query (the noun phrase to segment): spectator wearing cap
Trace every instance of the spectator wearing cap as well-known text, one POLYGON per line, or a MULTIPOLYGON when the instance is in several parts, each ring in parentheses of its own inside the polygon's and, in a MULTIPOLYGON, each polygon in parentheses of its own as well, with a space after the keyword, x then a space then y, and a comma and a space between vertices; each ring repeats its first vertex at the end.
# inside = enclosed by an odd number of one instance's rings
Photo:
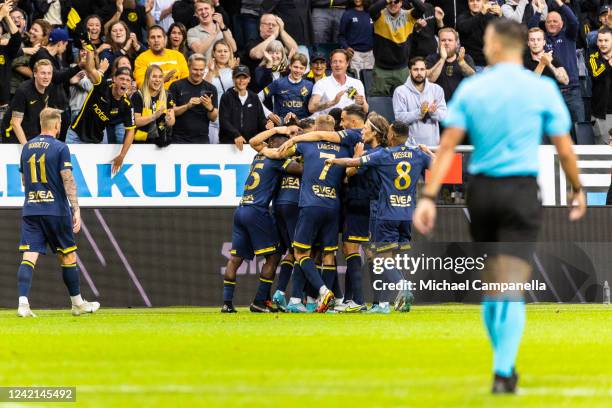
POLYGON ((587 66, 592 80, 592 87, 591 108, 592 118, 595 122, 594 128, 595 144, 609 144, 609 132, 612 127, 612 29, 605 27, 599 29, 597 37, 597 50, 590 54, 587 66))
POLYGON ((215 8, 211 0, 196 0, 195 5, 195 14, 198 18, 199 24, 189 29, 187 33, 187 42, 188 46, 193 52, 203 54, 209 60, 211 56, 214 43, 219 40, 224 40, 230 46, 232 54, 237 51, 236 43, 231 32, 224 22, 221 14, 215 12, 215 8))
POLYGON ((377 96, 389 96, 393 94, 394 89, 404 83, 408 75, 407 61, 410 53, 410 46, 409 37, 413 31, 416 20, 413 15, 413 10, 406 10, 402 8, 404 0, 378 0, 370 7, 369 12, 374 23, 374 49, 375 64, 373 72, 373 84, 370 93, 377 96))
POLYGON ((164 73, 165 88, 168 89, 173 82, 189 76, 189 70, 184 55, 178 51, 166 48, 167 41, 166 32, 159 26, 155 25, 149 28, 147 37, 149 49, 138 56, 135 61, 134 72, 134 77, 139 88, 142 84, 146 70, 150 64, 160 65, 164 73))
POLYGON ((328 76, 331 74, 331 71, 327 69, 327 60, 325 54, 318 51, 313 53, 310 61, 311 68, 309 72, 305 75, 305 79, 315 83, 319 80, 328 76))
POLYGON ((469 55, 473 58, 476 68, 476 72, 481 72, 487 64, 483 51, 484 43, 483 38, 486 26, 494 19, 502 16, 501 8, 496 2, 490 3, 486 0, 468 0, 468 11, 457 17, 457 23, 456 28, 461 39, 461 44, 469 55))
MULTIPOLYGON (((600 7, 598 16, 598 20, 600 25, 599 28, 605 27, 612 28, 612 8, 607 4, 600 7)), ((596 46, 598 30, 593 30, 587 34, 586 38, 587 46, 589 53, 596 51, 597 45, 596 46)))
POLYGON ((333 108, 343 108, 348 105, 355 104, 361 106, 365 113, 369 109, 365 95, 363 83, 359 80, 348 76, 347 71, 350 59, 347 51, 343 49, 336 49, 330 55, 332 75, 321 79, 315 83, 308 108, 311 113, 326 114, 333 108))
MULTIPOLYGON (((576 42, 579 30, 579 22, 576 16, 570 7, 561 0, 555 0, 549 10, 545 23, 546 40, 545 51, 548 52, 552 51, 553 55, 559 60, 561 64, 568 74, 569 80, 568 84, 560 87, 561 93, 570 112, 572 121, 574 123, 585 121, 585 112, 579 80, 579 74, 576 53, 576 42)), ((529 28, 537 27, 540 18, 538 10, 529 23, 529 28)), ((572 125, 572 134, 575 134, 574 128, 572 125)))
POLYGON ((233 73, 234 85, 232 89, 227 90, 221 98, 219 109, 220 121, 220 143, 227 144, 234 144, 241 151, 244 144, 249 142, 252 137, 265 130, 266 124, 266 119, 262 105, 257 95, 252 91, 248 89, 251 76, 249 68, 242 64, 234 69, 233 73))
POLYGON ((11 64, 16 57, 21 47, 22 39, 19 29, 9 14, 10 10, 9 5, 5 3, 0 6, 0 21, 4 21, 8 29, 10 37, 5 45, 0 45, 0 124, 5 114, 8 109, 8 105, 10 101, 11 64))
MULTIPOLYGON (((287 55, 292 55, 297 52, 298 46, 296 42, 285 30, 285 24, 281 18, 272 14, 263 14, 260 19, 259 28, 259 36, 245 45, 245 52, 241 57, 241 61, 252 70, 259 65, 264 57, 264 53, 269 44, 273 41, 278 40, 284 45, 287 55)), ((251 87, 255 86, 252 83, 251 87)))
POLYGON ((173 83, 170 88, 170 92, 174 95, 176 122, 173 129, 173 142, 182 144, 195 143, 205 144, 212 143, 218 143, 218 128, 214 128, 209 125, 217 120, 219 112, 218 107, 218 92, 216 87, 203 79, 206 69, 206 58, 201 54, 197 53, 191 55, 189 59, 189 76, 173 83))
POLYGON ((350 68, 356 73, 358 79, 361 69, 372 69, 374 66, 374 60, 373 49, 374 39, 373 22, 369 14, 364 8, 364 4, 366 0, 349 0, 347 4, 346 9, 341 18, 338 39, 340 47, 348 51, 351 58, 350 68))

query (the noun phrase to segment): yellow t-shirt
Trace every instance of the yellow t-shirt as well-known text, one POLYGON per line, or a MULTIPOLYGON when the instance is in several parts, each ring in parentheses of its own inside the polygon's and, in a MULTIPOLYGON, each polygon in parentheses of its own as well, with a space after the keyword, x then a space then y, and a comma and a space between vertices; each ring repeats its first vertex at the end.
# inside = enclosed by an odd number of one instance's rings
POLYGON ((165 49, 163 53, 159 55, 154 54, 151 50, 148 50, 138 56, 135 61, 134 74, 134 78, 139 88, 142 85, 147 68, 152 64, 160 66, 163 71, 164 75, 175 69, 176 71, 174 76, 163 85, 167 90, 174 81, 188 77, 189 73, 187 62, 183 54, 175 50, 165 49))

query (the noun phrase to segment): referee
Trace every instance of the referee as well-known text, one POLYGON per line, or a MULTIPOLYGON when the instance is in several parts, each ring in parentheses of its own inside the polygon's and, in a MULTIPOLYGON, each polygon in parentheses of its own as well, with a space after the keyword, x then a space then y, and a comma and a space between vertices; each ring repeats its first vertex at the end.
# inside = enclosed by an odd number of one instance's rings
MULTIPOLYGON (((570 115, 555 83, 547 78, 539 78, 522 67, 523 49, 527 39, 526 29, 518 23, 501 18, 489 24, 484 34, 484 53, 491 69, 462 82, 450 103, 439 150, 432 168, 431 176, 418 203, 413 219, 414 225, 424 235, 433 230, 436 214, 435 200, 443 178, 451 164, 455 148, 468 132, 475 148, 467 171, 472 175, 467 192, 467 204, 471 219, 470 231, 475 242, 515 243, 501 247, 496 256, 489 256, 484 277, 485 282, 527 282, 531 273, 531 267, 528 260, 534 248, 541 222, 541 205, 538 198, 538 147, 544 134, 550 137, 557 150, 562 166, 572 186, 568 199, 571 207, 569 218, 574 222, 586 213, 585 196, 581 186, 569 132, 571 124, 570 115), (517 242, 528 243, 522 250, 517 252, 510 250, 517 242)), ((515 369, 515 362, 525 322, 525 308, 523 292, 506 293, 487 291, 482 302, 483 317, 494 352, 494 370, 493 393, 514 393, 518 379, 515 369)))

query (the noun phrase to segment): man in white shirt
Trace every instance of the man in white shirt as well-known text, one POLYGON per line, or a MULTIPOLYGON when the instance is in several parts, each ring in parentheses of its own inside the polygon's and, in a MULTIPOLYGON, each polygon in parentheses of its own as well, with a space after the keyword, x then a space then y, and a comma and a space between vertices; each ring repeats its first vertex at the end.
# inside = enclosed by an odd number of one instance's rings
POLYGON ((362 107, 364 112, 368 112, 369 108, 365 96, 364 86, 360 80, 352 78, 347 75, 350 59, 347 51, 343 49, 337 49, 332 52, 330 56, 332 75, 321 79, 315 83, 310 101, 309 100, 308 108, 310 112, 317 115, 326 114, 333 108, 343 108, 352 104, 356 104, 362 107))

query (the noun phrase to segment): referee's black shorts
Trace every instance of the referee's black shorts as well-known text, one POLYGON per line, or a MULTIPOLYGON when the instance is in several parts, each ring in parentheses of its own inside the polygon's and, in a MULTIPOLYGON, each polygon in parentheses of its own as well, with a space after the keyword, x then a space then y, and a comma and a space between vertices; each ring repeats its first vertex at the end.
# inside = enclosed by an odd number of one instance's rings
POLYGON ((542 209, 538 194, 539 190, 536 177, 530 176, 492 177, 481 175, 473 175, 468 185, 466 201, 470 215, 470 229, 474 242, 513 242, 532 243, 536 242, 542 219, 542 209))

